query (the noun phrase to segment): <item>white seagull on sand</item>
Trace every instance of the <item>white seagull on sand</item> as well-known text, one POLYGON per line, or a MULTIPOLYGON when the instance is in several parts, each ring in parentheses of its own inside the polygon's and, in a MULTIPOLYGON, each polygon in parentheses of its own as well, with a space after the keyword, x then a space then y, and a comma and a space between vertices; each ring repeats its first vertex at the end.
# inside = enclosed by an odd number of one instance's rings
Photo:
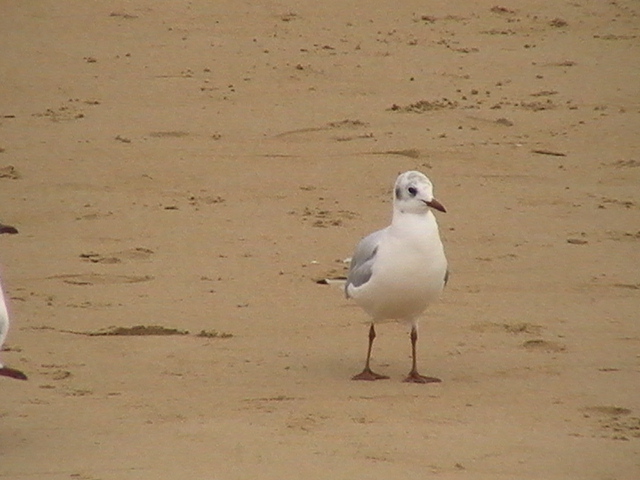
MULTIPOLYGON (((0 351, 2 350, 2 346, 7 335, 9 326, 9 318, 1 282, 0 283, 0 351)), ((21 371, 7 367, 0 363, 0 375, 22 380, 26 380, 27 376, 21 371)))
POLYGON ((360 241, 352 258, 345 289, 347 298, 353 298, 372 318, 369 334, 369 342, 365 368, 353 380, 376 380, 390 378, 373 372, 370 367, 371 350, 376 335, 374 325, 385 320, 403 321, 411 326, 412 368, 405 380, 407 382, 422 383, 441 382, 438 378, 422 376, 417 372, 416 345, 418 337, 418 319, 428 305, 438 299, 448 279, 447 262, 433 210, 446 212, 444 206, 434 198, 432 182, 423 174, 415 170, 400 174, 395 184, 392 222, 390 226, 369 235, 360 241))

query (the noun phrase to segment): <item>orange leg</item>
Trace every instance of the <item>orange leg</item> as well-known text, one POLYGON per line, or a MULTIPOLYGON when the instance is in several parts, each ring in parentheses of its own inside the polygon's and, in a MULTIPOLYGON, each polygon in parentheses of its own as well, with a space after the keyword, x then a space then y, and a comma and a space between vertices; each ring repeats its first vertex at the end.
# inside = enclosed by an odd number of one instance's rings
POLYGON ((418 373, 417 368, 417 359, 416 348, 418 336, 417 330, 415 326, 413 326, 411 332, 412 356, 412 368, 407 377, 405 378, 404 382, 419 383, 437 383, 442 381, 437 378, 424 376, 418 373))
POLYGON ((388 379, 389 377, 384 375, 378 374, 372 371, 370 367, 370 358, 372 350, 373 342, 376 336, 374 325, 372 322, 369 332, 369 341, 368 350, 365 367, 362 372, 352 377, 352 380, 358 380, 373 381, 383 379, 388 379))

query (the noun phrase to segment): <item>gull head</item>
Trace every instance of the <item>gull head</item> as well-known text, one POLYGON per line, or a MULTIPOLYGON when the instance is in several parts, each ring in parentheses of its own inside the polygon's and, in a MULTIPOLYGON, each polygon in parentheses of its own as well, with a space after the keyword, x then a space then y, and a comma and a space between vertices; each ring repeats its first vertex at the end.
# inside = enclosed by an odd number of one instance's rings
POLYGON ((403 213, 409 213, 418 214, 425 213, 433 209, 443 212, 447 212, 442 204, 436 200, 433 194, 433 184, 425 175, 417 171, 408 171, 399 175, 395 183, 394 196, 394 208, 403 213))

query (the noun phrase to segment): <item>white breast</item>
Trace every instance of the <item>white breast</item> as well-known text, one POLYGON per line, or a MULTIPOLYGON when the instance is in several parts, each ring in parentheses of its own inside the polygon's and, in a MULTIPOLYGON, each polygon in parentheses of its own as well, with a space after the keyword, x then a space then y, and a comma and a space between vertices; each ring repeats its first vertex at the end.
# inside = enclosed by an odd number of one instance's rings
POLYGON ((421 314, 430 303, 438 299, 444 287, 444 278, 448 267, 434 217, 427 222, 422 219, 411 218, 403 225, 393 225, 380 243, 369 282, 354 291, 353 299, 376 321, 392 319, 412 320, 421 314))

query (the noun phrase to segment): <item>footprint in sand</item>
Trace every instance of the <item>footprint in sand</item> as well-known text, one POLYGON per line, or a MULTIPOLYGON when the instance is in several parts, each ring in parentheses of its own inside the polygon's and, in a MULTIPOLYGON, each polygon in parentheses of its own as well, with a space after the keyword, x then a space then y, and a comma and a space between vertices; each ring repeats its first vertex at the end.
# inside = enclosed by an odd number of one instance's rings
POLYGON ((632 416, 632 410, 623 407, 607 405, 602 405, 598 406, 592 406, 581 409, 584 417, 595 420, 597 422, 600 432, 598 436, 615 440, 620 440, 627 441, 640 438, 640 418, 636 416, 632 416))
POLYGON ((359 120, 353 120, 347 119, 341 121, 331 122, 325 125, 318 127, 312 127, 287 131, 277 134, 274 138, 289 141, 287 142, 300 141, 307 141, 324 138, 329 135, 331 139, 342 142, 357 139, 367 139, 375 137, 369 132, 362 132, 362 129, 370 125, 359 120), (335 136, 336 132, 340 134, 335 136))
POLYGON ((154 276, 145 275, 141 276, 135 275, 119 275, 101 274, 89 273, 87 274, 64 274, 47 277, 47 279, 59 279, 68 284, 75 285, 98 285, 121 284, 141 283, 153 280, 154 276))
POLYGON ((471 330, 482 333, 501 333, 503 332, 513 334, 525 334, 538 335, 542 332, 543 328, 542 326, 526 322, 509 323, 487 322, 479 322, 481 323, 476 323, 470 326, 471 330))
POLYGON ((8 166, 0 167, 0 178, 3 178, 12 180, 16 180, 21 178, 21 175, 16 168, 12 165, 6 165, 8 166))
POLYGON ((151 133, 150 131, 149 136, 153 138, 183 138, 189 136, 189 132, 183 131, 156 131, 151 133))
POLYGON ((305 222, 312 220, 311 225, 317 228, 338 227, 344 225, 344 222, 352 219, 358 216, 358 214, 354 212, 346 210, 329 210, 316 207, 313 208, 305 207, 301 213, 294 211, 290 212, 290 214, 299 214, 305 222))
POLYGON ((110 264, 121 263, 125 260, 148 260, 155 253, 151 249, 140 247, 133 248, 121 251, 103 254, 93 252, 80 254, 80 258, 84 261, 95 263, 110 264))
POLYGON ((542 339, 535 339, 531 340, 525 341, 522 345, 525 349, 532 352, 555 353, 560 353, 566 351, 566 346, 560 343, 546 340, 542 339))

